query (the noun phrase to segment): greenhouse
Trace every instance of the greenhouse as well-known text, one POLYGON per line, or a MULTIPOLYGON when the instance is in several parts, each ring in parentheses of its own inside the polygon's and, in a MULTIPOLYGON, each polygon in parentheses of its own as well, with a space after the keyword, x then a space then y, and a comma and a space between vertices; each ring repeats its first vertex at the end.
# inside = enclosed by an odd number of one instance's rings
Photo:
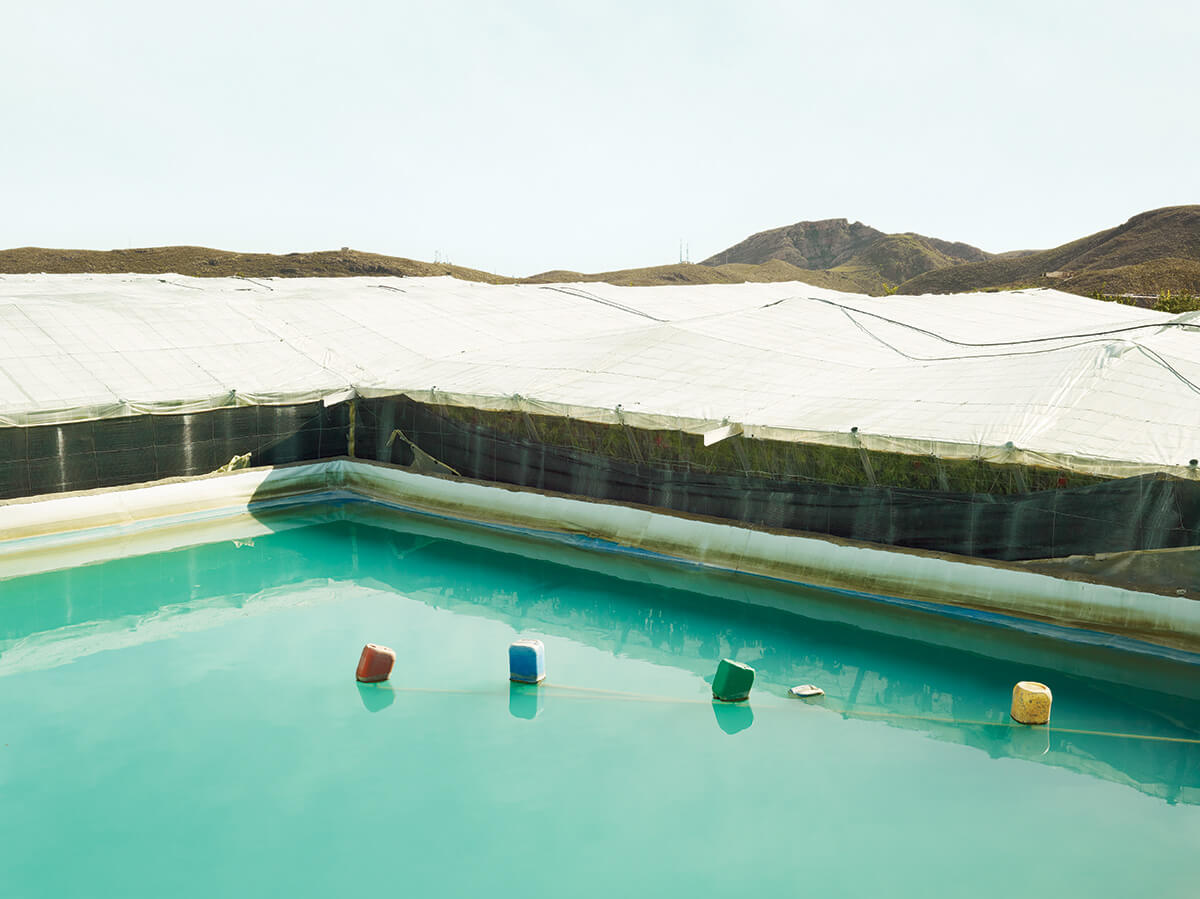
POLYGON ((212 279, 144 275, 31 275, 0 278, 0 499, 95 489, 251 467, 352 458, 442 478, 521 488, 770 531, 1010 564, 1066 578, 1179 597, 1200 589, 1200 339, 1198 314, 1170 315, 1044 290, 942 296, 869 298, 793 283, 624 288, 603 284, 496 286, 444 278, 212 279))

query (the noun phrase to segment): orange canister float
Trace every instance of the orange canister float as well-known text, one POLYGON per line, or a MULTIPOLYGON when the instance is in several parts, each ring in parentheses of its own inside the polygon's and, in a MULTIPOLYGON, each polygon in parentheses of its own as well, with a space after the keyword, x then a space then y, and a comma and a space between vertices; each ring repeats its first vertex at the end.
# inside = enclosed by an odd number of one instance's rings
POLYGON ((384 681, 388 679, 394 664, 396 655, 393 649, 387 647, 368 643, 364 647, 360 656, 356 672, 356 678, 359 682, 372 683, 384 681))

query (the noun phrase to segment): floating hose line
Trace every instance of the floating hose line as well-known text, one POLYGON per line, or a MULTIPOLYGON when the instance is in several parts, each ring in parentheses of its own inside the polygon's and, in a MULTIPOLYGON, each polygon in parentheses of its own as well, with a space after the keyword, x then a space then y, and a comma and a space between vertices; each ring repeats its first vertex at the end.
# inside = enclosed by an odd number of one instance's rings
MULTIPOLYGON (((887 712, 843 709, 829 709, 846 718, 915 720, 959 726, 982 726, 997 727, 1014 730, 1028 730, 1029 726, 1008 720, 998 721, 966 720, 935 716, 929 716, 887 712)), ((1043 725, 1048 732, 1081 735, 1101 736, 1117 738, 1190 744, 1200 744, 1200 737, 1178 737, 1061 727, 1056 725, 1043 725)))
MULTIPOLYGON (((711 705, 710 699, 695 699, 592 688, 542 682, 536 686, 537 690, 552 690, 555 694, 574 699, 607 699, 626 701, 673 704, 680 705, 711 705)), ((507 695, 509 691, 498 689, 456 689, 394 686, 388 682, 371 686, 399 694, 404 693, 416 694, 494 696, 507 695)), ((532 693, 536 685, 529 684, 532 693)))
MULTIPOLYGON (((909 720, 965 727, 992 727, 1024 732, 1029 730, 1029 726, 1008 720, 999 721, 967 720, 939 716, 853 709, 821 700, 802 704, 816 706, 849 719, 878 720, 909 720)), ((712 704, 711 699, 676 697, 545 682, 532 690, 550 690, 555 695, 564 698, 707 706, 712 704)), ((1038 726, 1050 733, 1105 737, 1121 739, 1194 745, 1200 745, 1200 737, 1182 737, 1063 727, 1048 724, 1038 726)), ((508 690, 492 689, 454 689, 395 686, 391 684, 376 684, 374 688, 405 694, 496 696, 507 695, 508 690)), ((768 708, 777 708, 798 703, 785 701, 779 705, 773 704, 768 708)), ((763 712, 763 707, 755 707, 755 713, 763 712)))

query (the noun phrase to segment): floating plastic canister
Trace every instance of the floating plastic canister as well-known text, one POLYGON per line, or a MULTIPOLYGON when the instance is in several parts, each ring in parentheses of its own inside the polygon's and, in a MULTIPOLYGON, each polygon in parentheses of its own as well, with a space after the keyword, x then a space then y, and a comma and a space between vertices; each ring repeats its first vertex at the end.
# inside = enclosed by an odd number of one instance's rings
POLYGON ((361 653, 356 672, 356 679, 361 682, 373 683, 387 680, 393 667, 396 655, 394 651, 387 647, 374 644, 366 644, 361 653))
POLYGON ((719 664, 712 683, 713 698, 726 702, 737 702, 747 699, 754 681, 755 671, 752 667, 729 659, 723 659, 719 664))
POLYGON ((1022 724, 1044 724, 1049 721, 1052 701, 1052 693, 1046 685, 1037 682, 1023 681, 1014 685, 1010 717, 1022 724))
POLYGON ((544 646, 541 640, 526 638, 515 640, 509 647, 510 680, 522 683, 538 683, 545 678, 545 667, 544 646))

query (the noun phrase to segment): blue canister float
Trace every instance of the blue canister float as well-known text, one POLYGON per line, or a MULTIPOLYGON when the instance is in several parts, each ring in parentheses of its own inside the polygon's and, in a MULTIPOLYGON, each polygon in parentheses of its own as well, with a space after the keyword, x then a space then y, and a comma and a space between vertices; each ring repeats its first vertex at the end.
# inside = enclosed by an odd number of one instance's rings
POLYGON ((537 684, 545 679, 545 650, 542 641, 532 638, 521 638, 510 644, 509 651, 510 681, 529 684, 537 684))

